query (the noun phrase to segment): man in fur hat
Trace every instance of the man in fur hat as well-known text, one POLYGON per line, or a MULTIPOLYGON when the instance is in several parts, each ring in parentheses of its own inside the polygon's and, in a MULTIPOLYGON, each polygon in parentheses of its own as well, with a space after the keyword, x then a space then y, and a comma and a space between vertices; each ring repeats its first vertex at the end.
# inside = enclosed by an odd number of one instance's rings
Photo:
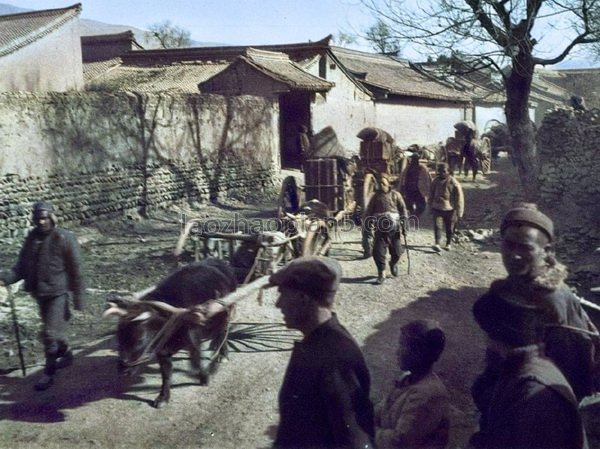
POLYGON ((75 310, 82 310, 84 288, 82 283, 79 247, 76 238, 71 232, 58 228, 54 207, 50 202, 41 201, 34 204, 32 214, 33 228, 27 236, 22 247, 16 264, 12 269, 0 275, 0 285, 8 285, 23 279, 25 288, 37 301, 42 323, 42 333, 46 362, 43 376, 35 386, 35 390, 45 390, 51 386, 56 369, 68 366, 72 363, 73 355, 68 346, 67 334, 70 315, 68 299, 71 292, 75 310))
MULTIPOLYGON (((528 303, 506 298, 484 296, 473 305, 474 318, 486 335, 489 348, 494 351, 496 359, 496 375, 488 396, 485 400, 485 407, 481 408, 480 430, 472 436, 468 447, 472 449, 584 449, 588 447, 584 428, 578 409, 578 401, 566 378, 550 359, 544 356, 542 343, 545 331, 545 317, 528 303)), ((476 402, 482 398, 475 397, 476 402)))
POLYGON ((295 344, 279 394, 279 409, 280 419, 274 444, 276 449, 341 448, 370 449, 374 435, 373 408, 370 399, 370 375, 363 356, 356 341, 340 323, 332 309, 342 273, 340 264, 332 259, 316 256, 309 256, 295 259, 269 277, 270 284, 279 288, 279 296, 275 305, 281 310, 286 326, 301 331, 303 339, 295 344))
MULTIPOLYGON (((535 204, 523 203, 508 211, 501 223, 501 254, 508 276, 504 279, 494 281, 487 292, 476 302, 489 304, 498 301, 506 301, 534 310, 537 323, 523 321, 523 327, 536 324, 542 328, 546 355, 553 360, 569 382, 578 400, 594 392, 594 372, 596 363, 593 358, 594 347, 598 351, 598 331, 582 307, 579 300, 564 282, 567 275, 566 268, 556 260, 554 249, 554 228, 552 220, 538 209, 535 204)), ((472 390, 478 406, 483 411, 491 393, 490 387, 498 374, 496 353, 488 351, 487 357, 488 365, 485 372, 476 380, 472 390)))

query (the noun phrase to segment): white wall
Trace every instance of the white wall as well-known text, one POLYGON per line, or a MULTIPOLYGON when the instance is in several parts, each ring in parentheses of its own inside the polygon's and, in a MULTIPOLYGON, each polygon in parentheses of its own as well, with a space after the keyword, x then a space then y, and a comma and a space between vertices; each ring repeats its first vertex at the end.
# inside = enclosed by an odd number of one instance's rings
MULTIPOLYGON (((422 99, 407 99, 393 103, 375 102, 346 76, 339 67, 332 68, 330 59, 327 64, 327 80, 335 82, 335 87, 324 96, 318 94, 315 102, 312 106, 312 117, 313 129, 315 133, 327 126, 332 126, 336 133, 340 144, 345 147, 350 154, 358 154, 360 141, 356 136, 363 128, 372 126, 381 128, 390 133, 399 147, 406 147, 412 144, 433 144, 454 135, 454 123, 465 119, 465 112, 463 105, 422 99)), ((318 76, 318 61, 306 70, 318 76)))
POLYGON ((84 84, 83 78, 82 57, 78 20, 72 20, 49 34, 15 52, 0 58, 0 91, 23 91, 38 92, 78 90, 82 89, 84 84))

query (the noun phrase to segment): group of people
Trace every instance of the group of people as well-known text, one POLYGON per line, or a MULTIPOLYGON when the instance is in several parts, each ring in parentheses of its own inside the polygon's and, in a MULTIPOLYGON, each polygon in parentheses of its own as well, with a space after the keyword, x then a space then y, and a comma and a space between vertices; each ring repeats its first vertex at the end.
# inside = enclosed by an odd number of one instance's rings
MULTIPOLYGON (((473 319, 487 336, 486 367, 471 385, 473 401, 480 413, 479 429, 468 442, 469 449, 581 449, 587 447, 586 434, 578 408, 579 400, 597 390, 597 362, 594 355, 600 350, 598 331, 583 309, 579 300, 565 283, 566 269, 556 258, 554 251, 555 236, 553 222, 533 204, 523 204, 507 212, 500 226, 502 241, 500 249, 507 276, 492 283, 488 291, 473 303, 473 319)), ((269 277, 269 286, 278 287, 279 293, 275 306, 281 310, 286 326, 303 333, 303 339, 295 344, 279 394, 280 420, 274 444, 275 449, 307 448, 445 448, 448 444, 451 425, 450 398, 445 386, 432 369, 445 348, 446 335, 439 323, 426 317, 402 324, 399 329, 397 362, 402 373, 385 399, 374 405, 371 399, 369 370, 359 346, 348 330, 338 320, 334 306, 342 275, 340 263, 328 257, 308 256, 295 259, 269 277)), ((78 244, 73 234, 58 227, 53 204, 42 201, 34 204, 32 218, 35 227, 28 233, 14 268, 0 274, 0 284, 7 285, 24 278, 25 289, 36 299, 42 320, 42 332, 46 361, 43 377, 34 385, 38 391, 51 387, 56 370, 69 365, 74 358, 66 340, 71 302, 78 311, 83 307, 83 287, 78 244)), ((382 182, 382 198, 387 194, 401 215, 406 213, 403 199, 382 182)), ((372 204, 373 215, 382 213, 388 199, 379 199, 372 204)), ((438 169, 438 184, 447 179, 445 167, 438 169)), ((379 269, 384 262, 379 248, 374 250, 379 269)), ((396 247, 391 267, 393 273, 400 252, 396 247)), ((449 201, 451 187, 443 187, 449 201)))
POLYGON ((390 178, 386 173, 378 173, 376 189, 365 208, 363 216, 363 254, 365 258, 373 256, 378 273, 376 283, 381 285, 385 280, 385 270, 388 250, 390 254, 389 268, 392 276, 398 276, 398 262, 404 252, 401 237, 406 237, 407 221, 411 218, 418 220, 429 204, 433 220, 434 240, 433 250, 439 253, 443 249, 450 251, 452 247, 452 241, 458 221, 464 216, 464 196, 462 188, 457 179, 450 174, 447 163, 439 163, 436 168, 436 176, 432 179, 427 167, 420 162, 420 155, 416 152, 411 155, 409 163, 400 175, 397 188, 393 188, 390 178), (444 246, 440 246, 443 240, 444 246))
MULTIPOLYGON (((480 413, 480 426, 468 442, 468 449, 587 449, 586 434, 578 408, 579 400, 595 391, 598 331, 582 308, 579 300, 564 282, 566 270, 556 259, 554 251, 554 231, 552 221, 532 204, 522 204, 508 212, 501 223, 501 255, 508 277, 493 282, 487 292, 475 301, 472 310, 474 320, 485 333, 487 340, 485 371, 475 379, 472 388, 473 401, 480 413)), ((371 403, 369 370, 357 343, 338 320, 332 309, 342 273, 339 263, 331 259, 313 256, 296 259, 270 277, 270 284, 280 289, 276 306, 280 308, 287 326, 301 331, 305 338, 294 347, 279 396, 280 421, 274 448, 446 448, 451 426, 451 409, 448 391, 432 368, 445 348, 446 336, 438 322, 426 318, 405 323, 399 329, 397 361, 402 373, 385 399, 375 406, 371 403)))

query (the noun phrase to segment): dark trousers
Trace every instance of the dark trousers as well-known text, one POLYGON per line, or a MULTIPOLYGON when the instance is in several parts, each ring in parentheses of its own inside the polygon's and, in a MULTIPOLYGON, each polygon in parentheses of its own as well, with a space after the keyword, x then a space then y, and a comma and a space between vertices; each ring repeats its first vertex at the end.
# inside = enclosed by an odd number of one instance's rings
POLYGON ((56 360, 67 352, 68 348, 68 323, 71 316, 68 303, 68 293, 55 297, 36 297, 42 322, 42 339, 46 360, 44 373, 48 375, 53 375, 56 370, 56 360))
POLYGON ((454 231, 456 224, 456 215, 454 210, 444 211, 432 209, 433 223, 434 232, 435 244, 439 245, 441 238, 442 228, 444 229, 446 237, 446 244, 450 244, 451 242, 454 231))
POLYGON ((376 230, 373 245, 373 258, 378 271, 384 271, 388 248, 391 258, 390 265, 395 265, 398 261, 404 250, 404 249, 401 243, 400 231, 384 231, 376 230))
POLYGON ((415 215, 418 217, 423 213, 426 207, 426 201, 422 194, 418 192, 407 192, 405 198, 406 205, 408 209, 410 215, 415 215))
POLYGON ((474 156, 473 158, 465 157, 464 164, 464 168, 463 172, 465 176, 468 176, 469 170, 469 168, 472 169, 473 175, 473 179, 475 179, 478 171, 478 162, 476 158, 474 156))

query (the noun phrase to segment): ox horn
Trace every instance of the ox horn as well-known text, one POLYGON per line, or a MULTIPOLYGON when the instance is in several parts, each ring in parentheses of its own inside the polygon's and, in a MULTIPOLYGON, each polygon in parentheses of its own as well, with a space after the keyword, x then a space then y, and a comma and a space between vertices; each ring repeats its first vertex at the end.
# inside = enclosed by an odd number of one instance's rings
POLYGON ((129 313, 124 308, 120 307, 115 303, 113 302, 109 302, 109 306, 103 313, 101 318, 105 318, 111 315, 116 315, 120 317, 124 317, 129 313))

